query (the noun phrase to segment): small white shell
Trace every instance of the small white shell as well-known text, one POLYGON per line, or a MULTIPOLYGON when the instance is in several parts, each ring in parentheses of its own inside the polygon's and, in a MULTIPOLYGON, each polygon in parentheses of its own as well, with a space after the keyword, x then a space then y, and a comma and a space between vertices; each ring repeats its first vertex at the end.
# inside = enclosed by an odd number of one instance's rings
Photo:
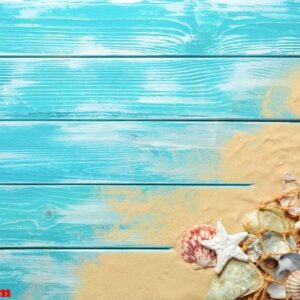
POLYGON ((300 186, 299 182, 296 177, 291 174, 286 174, 283 179, 282 188, 282 192, 283 196, 281 200, 280 201, 281 206, 285 209, 287 210, 290 215, 295 216, 299 215, 300 211, 300 195, 299 190, 300 186))
POLYGON ((286 299, 286 290, 284 285, 281 285, 275 282, 273 282, 268 285, 267 292, 272 299, 286 299))
POLYGON ((263 254, 263 250, 260 242, 258 238, 254 235, 249 234, 248 238, 246 241, 247 245, 247 249, 248 249, 246 254, 247 254, 251 262, 255 263, 263 254))
POLYGON ((215 237, 216 233, 216 228, 210 225, 202 224, 204 225, 197 225, 193 227, 185 232, 182 239, 181 250, 181 256, 185 262, 190 263, 194 263, 196 268, 201 268, 214 267, 216 264, 216 253, 212 250, 206 248, 201 245, 201 240, 209 240, 215 237))
POLYGON ((287 296, 294 300, 300 300, 300 270, 296 271, 295 271, 289 275, 289 276, 286 283, 286 292, 287 296))

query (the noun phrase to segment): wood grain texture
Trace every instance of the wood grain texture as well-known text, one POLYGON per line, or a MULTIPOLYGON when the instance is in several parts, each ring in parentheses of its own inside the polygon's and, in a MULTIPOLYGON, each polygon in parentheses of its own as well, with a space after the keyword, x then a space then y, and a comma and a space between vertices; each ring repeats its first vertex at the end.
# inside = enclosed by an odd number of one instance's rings
POLYGON ((1 17, 0 24, 0 53, 5 55, 181 55, 290 55, 299 54, 300 34, 298 29, 300 21, 300 5, 298 1, 290 0, 273 1, 269 0, 241 1, 233 0, 177 1, 159 0, 155 1, 105 0, 100 1, 90 0, 81 1, 75 0, 60 1, 52 0, 46 2, 29 0, 10 1, 1 1, 0 8, 1 17))
POLYGON ((112 119, 235 119, 264 119, 264 104, 275 87, 280 91, 281 101, 277 101, 275 96, 279 93, 273 91, 268 110, 270 115, 274 118, 297 118, 286 102, 289 97, 291 81, 289 74, 300 65, 300 59, 249 59, 87 59, 0 59, 1 72, 0 77, 0 119, 112 119))
POLYGON ((196 218, 195 214, 199 211, 210 211, 208 205, 219 202, 230 194, 232 199, 236 194, 244 196, 249 187, 189 187, 175 186, 169 187, 157 186, 9 186, 0 186, 0 247, 60 247, 64 248, 115 247, 172 247, 176 239, 165 232, 172 226, 178 226, 179 233, 190 223, 183 219, 182 215, 190 215, 190 219, 196 218), (181 229, 179 219, 186 223, 181 229), (211 200, 206 201, 209 195, 211 200), (167 211, 169 218, 165 217, 167 211))
MULTIPOLYGON (((191 275, 188 267, 182 264, 178 264, 177 258, 177 254, 172 251, 158 251, 150 253, 142 250, 136 251, 87 250, 58 250, 54 251, 46 250, 5 250, 0 252, 0 279, 1 289, 10 289, 12 297, 7 299, 20 300, 31 300, 35 299, 50 300, 101 299, 101 300, 120 299, 113 294, 109 295, 105 290, 109 287, 119 285, 123 291, 124 289, 120 282, 114 281, 111 273, 105 276, 105 272, 101 272, 101 266, 105 264, 105 270, 111 272, 116 272, 116 274, 129 274, 128 287, 130 295, 126 299, 135 300, 133 288, 151 290, 153 297, 158 296, 158 299, 163 299, 161 290, 151 289, 152 285, 151 278, 155 275, 161 276, 160 279, 169 289, 169 280, 176 283, 180 283, 186 274, 191 275), (149 271, 141 278, 148 281, 140 281, 138 275, 144 270, 149 271), (170 269, 171 265, 175 269, 174 276, 170 269), (116 258, 116 264, 112 263, 114 255, 116 258), (94 279, 89 283, 88 275, 94 279), (130 264, 134 264, 135 268, 130 268, 130 264), (160 259, 163 259, 163 263, 159 264, 160 259), (157 267, 161 265, 162 271, 157 267), (110 277, 112 280, 108 287, 110 277), (178 268, 180 272, 176 272, 178 268)), ((117 280, 123 276, 117 276, 117 280)), ((190 286, 183 290, 189 290, 190 286)), ((145 299, 153 299, 147 296, 145 299)), ((140 290, 139 294, 143 294, 140 290)))
POLYGON ((11 290, 11 299, 15 300, 22 299, 26 300, 33 299, 43 299, 47 300, 56 299, 61 300, 74 299, 73 297, 81 283, 78 272, 79 265, 85 262, 92 261, 94 257, 102 255, 103 251, 57 251, 37 250, 25 251, 1 250, 0 255, 0 264, 1 268, 0 275, 0 280, 1 288, 11 290))
MULTIPOLYGON (((2 138, 0 146, 0 183, 158 183, 191 183, 222 182, 219 166, 220 157, 219 152, 223 144, 240 131, 252 132, 264 126, 258 123, 186 122, 25 122, 0 122, 0 134, 2 138)), ((236 177, 237 183, 241 180, 236 177)), ((296 122, 295 126, 299 126, 296 122)))

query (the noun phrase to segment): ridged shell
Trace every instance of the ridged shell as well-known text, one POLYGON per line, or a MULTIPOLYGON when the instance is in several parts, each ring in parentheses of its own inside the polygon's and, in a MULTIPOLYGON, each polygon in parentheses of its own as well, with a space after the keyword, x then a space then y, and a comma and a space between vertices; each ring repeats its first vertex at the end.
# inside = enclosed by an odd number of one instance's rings
POLYGON ((215 237, 216 233, 216 228, 210 225, 203 224, 201 225, 197 225, 188 230, 183 234, 181 246, 181 256, 186 263, 195 263, 197 268, 201 268, 214 267, 216 264, 216 253, 213 251, 202 246, 201 241, 205 240, 209 240, 215 237))
POLYGON ((300 300, 300 270, 296 271, 295 271, 289 275, 289 276, 286 283, 286 292, 287 296, 294 300, 300 300))

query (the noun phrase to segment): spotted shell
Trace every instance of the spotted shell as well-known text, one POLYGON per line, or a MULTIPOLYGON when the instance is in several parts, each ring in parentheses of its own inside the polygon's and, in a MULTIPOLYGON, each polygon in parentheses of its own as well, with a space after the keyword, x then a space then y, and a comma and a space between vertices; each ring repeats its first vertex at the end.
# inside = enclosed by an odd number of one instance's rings
POLYGON ((203 224, 201 225, 197 225, 184 232, 182 239, 181 246, 181 256, 184 261, 188 263, 194 263, 196 268, 201 268, 214 267, 216 264, 216 253, 212 250, 206 248, 201 245, 201 241, 206 240, 210 240, 216 236, 216 228, 210 225, 203 224))
POLYGON ((297 270, 290 274, 287 280, 286 285, 286 293, 288 297, 294 300, 300 300, 300 270, 297 270))

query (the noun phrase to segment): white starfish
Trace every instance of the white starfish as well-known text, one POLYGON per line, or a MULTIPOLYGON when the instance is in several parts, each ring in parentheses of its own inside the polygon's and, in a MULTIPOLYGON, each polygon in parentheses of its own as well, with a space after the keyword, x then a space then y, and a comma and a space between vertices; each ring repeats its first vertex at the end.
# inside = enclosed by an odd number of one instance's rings
POLYGON ((227 233, 222 223, 218 221, 217 226, 217 234, 213 239, 209 240, 204 240, 200 242, 203 246, 215 251, 217 254, 217 263, 215 269, 215 271, 219 274, 223 269, 226 264, 231 258, 235 258, 242 261, 248 261, 248 257, 239 246, 240 242, 244 240, 248 236, 248 232, 243 232, 231 235, 227 233))

